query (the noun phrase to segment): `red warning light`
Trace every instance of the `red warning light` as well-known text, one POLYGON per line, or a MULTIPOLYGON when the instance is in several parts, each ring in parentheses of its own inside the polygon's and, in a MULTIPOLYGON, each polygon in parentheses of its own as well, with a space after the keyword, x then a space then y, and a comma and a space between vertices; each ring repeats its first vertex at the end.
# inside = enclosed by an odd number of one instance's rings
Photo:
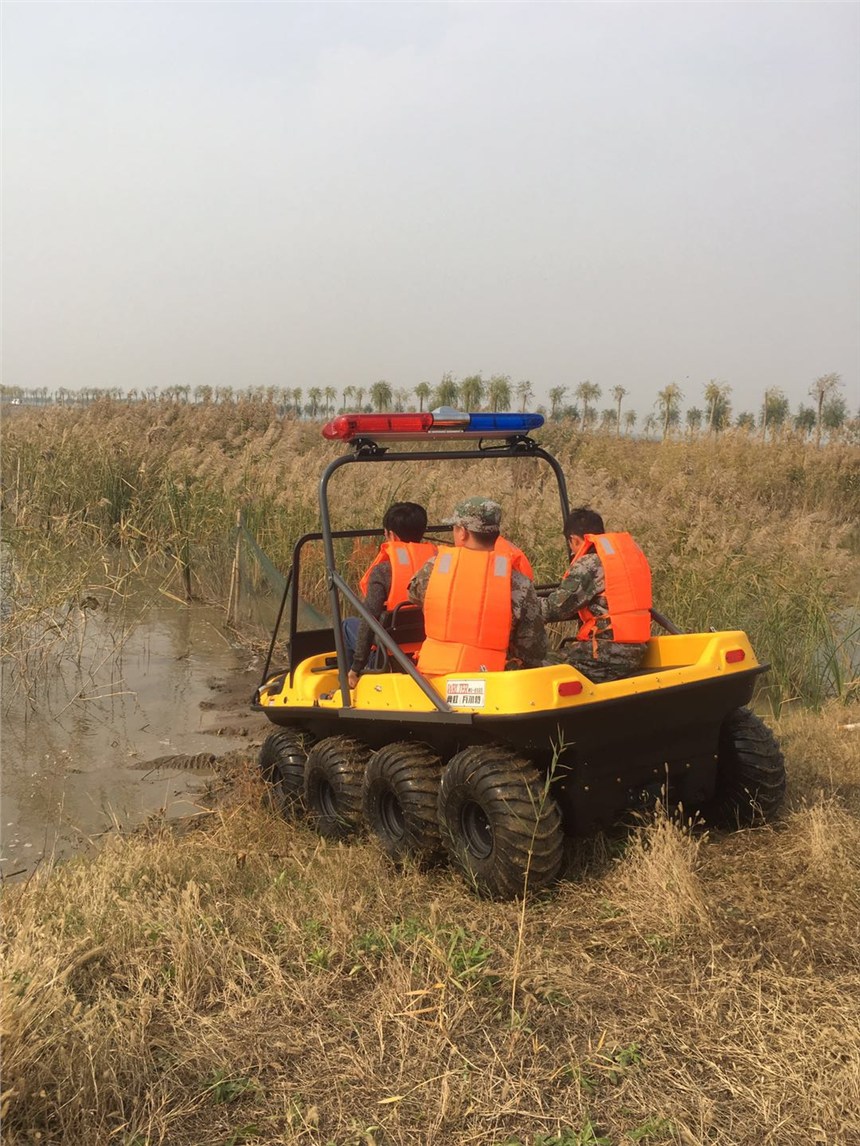
POLYGON ((566 681, 558 683, 558 695, 564 697, 578 695, 584 690, 581 681, 575 680, 573 681, 566 681))
POLYGON ((433 424, 433 415, 429 412, 418 414, 347 414, 336 417, 323 427, 322 433, 325 438, 348 441, 358 437, 374 437, 383 435, 418 434, 427 432, 433 424))

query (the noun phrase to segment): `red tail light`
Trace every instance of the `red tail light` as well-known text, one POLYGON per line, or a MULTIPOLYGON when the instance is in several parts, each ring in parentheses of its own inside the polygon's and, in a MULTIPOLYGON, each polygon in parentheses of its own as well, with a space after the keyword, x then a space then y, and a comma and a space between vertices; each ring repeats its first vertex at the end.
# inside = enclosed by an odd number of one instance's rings
POLYGON ((726 652, 725 659, 727 663, 736 663, 744 661, 746 655, 744 649, 731 649, 726 652))
POLYGON ((558 695, 562 697, 578 695, 583 691, 583 684, 579 681, 565 681, 558 684, 558 695))

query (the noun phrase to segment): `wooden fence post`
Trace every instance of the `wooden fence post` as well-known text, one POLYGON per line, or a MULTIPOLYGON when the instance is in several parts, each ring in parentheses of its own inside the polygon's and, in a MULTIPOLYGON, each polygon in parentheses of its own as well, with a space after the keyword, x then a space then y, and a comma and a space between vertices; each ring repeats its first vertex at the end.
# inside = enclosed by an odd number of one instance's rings
POLYGON ((241 538, 242 524, 242 511, 240 507, 236 515, 236 537, 234 555, 232 566, 226 618, 227 624, 235 624, 238 618, 240 574, 241 538))

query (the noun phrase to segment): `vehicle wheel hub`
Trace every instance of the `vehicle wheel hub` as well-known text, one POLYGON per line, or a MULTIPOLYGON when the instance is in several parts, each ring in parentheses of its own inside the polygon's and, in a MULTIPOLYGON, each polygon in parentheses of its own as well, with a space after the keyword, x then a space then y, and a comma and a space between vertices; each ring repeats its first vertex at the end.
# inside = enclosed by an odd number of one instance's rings
POLYGON ((463 805, 460 816, 460 824, 462 837, 470 853, 478 859, 486 859, 492 854, 494 843, 494 838, 492 826, 482 807, 474 801, 469 801, 463 805))
POLYGON ((385 829, 391 837, 401 840, 405 833, 405 819, 402 806, 393 791, 386 791, 380 801, 379 814, 385 829))

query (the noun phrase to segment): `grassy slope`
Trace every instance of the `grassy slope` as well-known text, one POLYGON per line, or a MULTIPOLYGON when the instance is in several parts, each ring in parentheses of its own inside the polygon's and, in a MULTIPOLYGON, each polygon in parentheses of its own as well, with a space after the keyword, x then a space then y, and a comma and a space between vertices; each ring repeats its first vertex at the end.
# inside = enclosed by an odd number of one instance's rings
POLYGON ((860 711, 838 706, 819 714, 795 713, 778 726, 790 764, 791 788, 786 817, 775 828, 696 840, 663 820, 644 826, 624 844, 603 838, 576 846, 569 857, 568 878, 551 895, 527 905, 479 903, 446 872, 393 871, 371 842, 334 846, 265 812, 251 771, 218 806, 207 831, 119 840, 94 862, 77 862, 7 893, 4 1075, 7 1141, 83 1143, 463 1143, 589 1142, 588 1125, 612 1144, 640 1141, 755 1146, 820 1142, 849 1145, 860 1137, 860 954, 860 792, 856 770, 857 732, 840 726, 860 719, 860 711))

